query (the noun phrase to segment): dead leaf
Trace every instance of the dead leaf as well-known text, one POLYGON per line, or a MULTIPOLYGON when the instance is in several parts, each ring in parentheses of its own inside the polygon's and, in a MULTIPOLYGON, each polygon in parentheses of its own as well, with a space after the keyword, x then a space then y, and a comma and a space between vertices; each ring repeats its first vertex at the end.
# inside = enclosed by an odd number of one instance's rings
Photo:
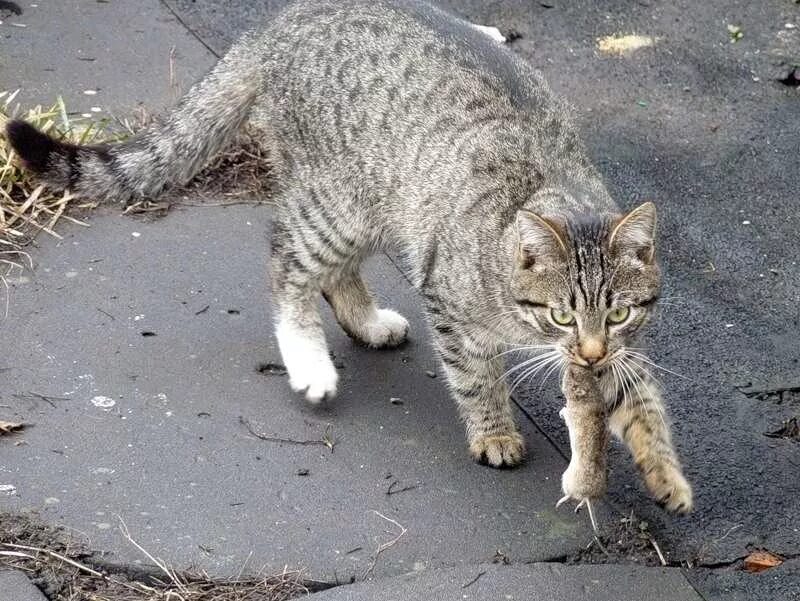
POLYGON ((597 43, 597 47, 601 54, 609 56, 620 56, 627 55, 639 49, 654 46, 657 40, 651 36, 641 35, 621 35, 617 34, 598 38, 597 43))
POLYGON ((783 559, 776 555, 768 551, 762 550, 758 550, 751 553, 744 560, 744 569, 749 572, 756 573, 779 566, 783 563, 783 559))
POLYGON ((0 435, 2 435, 21 430, 26 426, 22 423, 11 422, 0 420, 0 435))

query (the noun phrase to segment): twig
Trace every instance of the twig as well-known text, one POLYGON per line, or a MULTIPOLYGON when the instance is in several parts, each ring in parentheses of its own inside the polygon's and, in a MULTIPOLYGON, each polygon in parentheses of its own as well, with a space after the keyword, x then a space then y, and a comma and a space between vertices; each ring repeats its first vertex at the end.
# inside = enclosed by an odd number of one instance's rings
POLYGON ((389 541, 380 545, 377 549, 369 565, 362 575, 362 580, 365 580, 371 574, 374 569, 380 554, 395 545, 406 533, 407 529, 396 521, 384 515, 377 511, 373 510, 375 514, 394 525, 400 529, 400 533, 389 541))
POLYGON ((177 82, 175 70, 175 54, 176 50, 175 46, 171 46, 169 52, 169 88, 173 97, 173 101, 177 101, 180 95, 180 86, 177 82))
POLYGON ((418 485, 412 485, 404 487, 400 489, 394 490, 394 487, 399 484, 399 481, 395 480, 389 485, 385 495, 389 496, 416 489, 418 488, 418 485))
POLYGON ((98 307, 96 307, 97 311, 98 311, 107 316, 113 321, 117 320, 116 319, 113 315, 106 311, 98 307))
POLYGON ((328 448, 333 452, 335 442, 330 435, 330 425, 327 426, 322 438, 318 440, 301 440, 268 436, 254 430, 252 425, 245 417, 239 416, 239 422, 244 425, 250 434, 263 441, 306 446, 315 445, 324 446, 328 448))
POLYGON ((71 399, 60 397, 48 396, 29 391, 23 394, 14 394, 13 397, 22 400, 31 400, 30 396, 36 399, 38 399, 47 403, 52 407, 56 408, 54 401, 66 401, 71 399))
POLYGON ((5 546, 11 548, 20 549, 42 553, 71 565, 96 577, 106 578, 104 574, 60 554, 49 550, 37 547, 10 543, 0 543, 5 546))
POLYGON ((124 537, 138 550, 169 577, 170 581, 178 588, 179 592, 186 594, 188 590, 183 582, 178 578, 176 573, 167 566, 165 562, 153 556, 132 538, 124 521, 118 514, 117 516, 120 522, 119 528, 124 537))
POLYGON ((611 557, 609 553, 597 535, 594 535, 592 540, 589 543, 586 548, 588 550, 595 543, 605 555, 609 558, 611 557))
POLYGON ((656 551, 661 562, 662 566, 667 566, 667 562, 657 542, 652 536, 648 536, 650 542, 656 551))
POLYGON ((737 524, 728 529, 728 530, 721 538, 714 540, 715 543, 723 540, 729 536, 733 531, 743 526, 743 524, 737 524))
POLYGON ((17 551, 0 551, 0 556, 4 556, 17 557, 31 559, 36 560, 35 556, 17 551))
POLYGON ((467 588, 479 580, 482 576, 486 574, 486 572, 485 571, 481 571, 471 580, 463 585, 462 584, 462 589, 466 589, 467 588))

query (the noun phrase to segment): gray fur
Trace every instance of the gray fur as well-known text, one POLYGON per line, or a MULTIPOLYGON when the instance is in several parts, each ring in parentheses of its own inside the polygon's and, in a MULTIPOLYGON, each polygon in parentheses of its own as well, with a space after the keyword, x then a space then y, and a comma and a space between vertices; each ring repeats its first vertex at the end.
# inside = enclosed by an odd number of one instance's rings
MULTIPOLYGON (((160 128, 151 128, 127 143, 101 150, 80 149, 74 162, 55 157, 45 180, 71 185, 81 195, 120 201, 152 196, 170 184, 185 182, 230 141, 245 120, 260 131, 280 177, 272 240, 271 269, 280 343, 293 386, 314 402, 335 393, 336 375, 328 357, 317 304, 321 292, 329 300, 341 325, 353 337, 376 347, 401 343, 408 324, 393 312, 378 309, 358 273, 363 258, 388 245, 404 253, 424 302, 450 386, 466 425, 472 455, 495 466, 519 463, 524 448, 513 419, 502 353, 508 349, 551 350, 551 362, 538 356, 514 374, 542 365, 560 369, 590 348, 606 357, 621 354, 649 316, 661 276, 653 259, 654 209, 646 204, 624 222, 582 146, 565 105, 554 97, 541 75, 522 60, 467 24, 425 3, 408 0, 297 1, 262 29, 241 39, 205 79, 193 87, 160 128), (621 327, 609 327, 605 317, 613 307, 632 306, 632 318, 621 327), (574 312, 577 326, 560 329, 549 316, 553 307, 574 312)), ((615 425, 624 417, 619 436, 629 422, 647 423, 661 453, 683 479, 666 430, 651 418, 662 406, 642 361, 628 355, 626 367, 595 366, 615 425)), ((670 508, 689 509, 691 490, 674 504, 670 508)))

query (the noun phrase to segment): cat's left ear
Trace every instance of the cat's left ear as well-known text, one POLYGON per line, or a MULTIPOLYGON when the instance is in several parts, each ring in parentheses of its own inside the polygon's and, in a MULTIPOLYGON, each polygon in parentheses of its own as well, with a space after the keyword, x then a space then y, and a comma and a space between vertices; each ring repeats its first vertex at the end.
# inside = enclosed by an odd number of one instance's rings
POLYGON ((612 231, 609 241, 609 247, 614 252, 633 255, 646 264, 652 264, 655 256, 655 240, 657 217, 655 204, 651 202, 646 202, 621 218, 616 224, 612 231))

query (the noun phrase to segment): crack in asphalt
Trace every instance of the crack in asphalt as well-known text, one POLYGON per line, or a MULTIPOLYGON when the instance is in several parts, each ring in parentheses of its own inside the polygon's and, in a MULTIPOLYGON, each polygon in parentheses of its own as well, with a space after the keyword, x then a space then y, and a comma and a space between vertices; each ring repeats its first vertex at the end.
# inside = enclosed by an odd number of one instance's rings
POLYGON ((182 27, 183 27, 204 47, 214 56, 218 59, 222 56, 214 50, 201 36, 200 34, 187 24, 183 18, 164 0, 160 0, 160 2, 173 16, 182 27))

